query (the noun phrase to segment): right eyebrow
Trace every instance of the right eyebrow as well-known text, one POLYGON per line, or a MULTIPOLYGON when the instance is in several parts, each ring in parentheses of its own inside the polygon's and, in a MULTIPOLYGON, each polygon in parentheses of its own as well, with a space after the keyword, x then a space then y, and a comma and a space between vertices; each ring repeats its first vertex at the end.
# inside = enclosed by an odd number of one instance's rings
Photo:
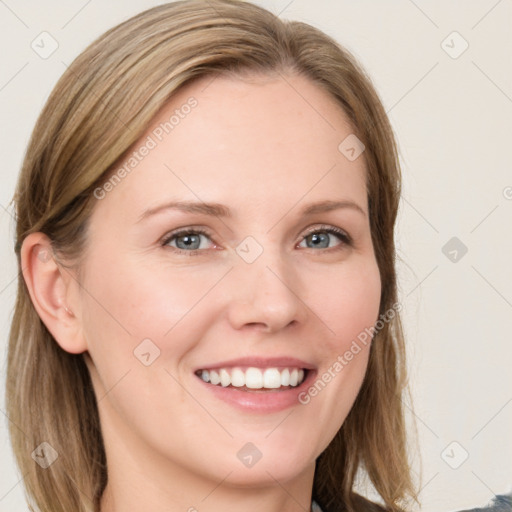
POLYGON ((220 217, 231 217, 232 215, 230 209, 223 205, 218 203, 209 203, 189 201, 171 201, 145 210, 136 222, 140 222, 148 217, 169 209, 175 209, 190 213, 204 214, 205 215, 220 217))

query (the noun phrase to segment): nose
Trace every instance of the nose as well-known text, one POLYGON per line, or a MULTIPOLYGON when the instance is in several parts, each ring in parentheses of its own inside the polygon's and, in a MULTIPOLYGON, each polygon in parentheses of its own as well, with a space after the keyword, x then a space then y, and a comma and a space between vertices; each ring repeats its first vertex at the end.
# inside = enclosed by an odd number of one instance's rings
POLYGON ((296 277, 296 272, 291 265, 286 263, 280 255, 269 255, 269 251, 265 251, 255 262, 238 261, 231 277, 235 282, 228 308, 228 319, 234 329, 255 329, 267 333, 277 332, 290 325, 304 322, 307 316, 307 307, 300 296, 300 284, 301 280, 296 277))

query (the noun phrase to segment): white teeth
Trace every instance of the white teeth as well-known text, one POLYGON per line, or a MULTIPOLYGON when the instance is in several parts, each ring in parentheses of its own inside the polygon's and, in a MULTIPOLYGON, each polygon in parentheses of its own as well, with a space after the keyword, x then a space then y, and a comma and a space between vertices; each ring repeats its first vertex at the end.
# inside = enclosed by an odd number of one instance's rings
POLYGON ((264 371, 263 378, 263 387, 273 389, 281 387, 281 377, 280 373, 277 369, 273 368, 269 368, 264 371))
POLYGON ((261 389, 263 386, 263 376, 261 370, 257 368, 248 368, 245 373, 245 384, 247 388, 254 389, 261 389))
POLYGON ((226 387, 230 385, 231 381, 230 375, 229 374, 225 369, 221 369, 220 371, 220 375, 221 385, 224 387, 226 387))
POLYGON ((220 382, 220 377, 218 373, 214 370, 211 370, 210 373, 210 382, 215 385, 219 384, 220 382))
POLYGON ((237 387, 241 387, 245 385, 245 375, 243 371, 238 368, 234 368, 232 371, 231 378, 231 382, 232 386, 237 387))
POLYGON ((283 368, 285 369, 269 368, 263 369, 250 367, 245 370, 238 368, 223 368, 215 370, 202 370, 199 374, 203 381, 208 382, 214 385, 241 387, 245 386, 250 389, 277 389, 281 387, 295 387, 303 382, 305 375, 304 369, 294 368, 283 368))

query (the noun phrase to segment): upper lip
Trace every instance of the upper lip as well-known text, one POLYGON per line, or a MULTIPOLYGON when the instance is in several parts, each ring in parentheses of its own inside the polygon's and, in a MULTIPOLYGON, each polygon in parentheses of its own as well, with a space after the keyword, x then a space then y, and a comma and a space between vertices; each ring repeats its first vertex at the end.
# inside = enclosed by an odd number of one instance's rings
POLYGON ((315 366, 297 358, 291 357, 270 357, 272 358, 255 356, 253 357, 246 357, 228 360, 223 362, 207 364, 196 369, 195 371, 202 370, 206 370, 244 366, 260 368, 300 368, 310 370, 315 369, 315 366))

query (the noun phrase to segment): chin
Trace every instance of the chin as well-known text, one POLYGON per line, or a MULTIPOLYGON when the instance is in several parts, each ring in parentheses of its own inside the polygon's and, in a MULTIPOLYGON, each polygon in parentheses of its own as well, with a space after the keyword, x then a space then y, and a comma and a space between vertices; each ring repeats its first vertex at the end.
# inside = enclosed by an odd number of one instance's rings
POLYGON ((231 467, 232 472, 226 480, 226 483, 234 487, 247 488, 259 488, 269 486, 275 486, 277 481, 283 486, 289 481, 296 479, 300 475, 309 471, 314 472, 314 461, 297 461, 284 457, 277 461, 277 457, 273 457, 271 462, 270 460, 265 464, 261 459, 256 465, 251 468, 246 468, 238 466, 234 469, 231 467))
POLYGON ((302 473, 314 470, 315 461, 318 454, 312 450, 314 443, 309 435, 309 439, 289 433, 279 436, 275 432, 269 436, 267 432, 257 438, 253 437, 253 441, 234 441, 233 456, 229 456, 229 449, 218 456, 223 458, 221 463, 215 466, 216 473, 230 474, 227 480, 233 486, 256 487, 276 484, 276 480, 281 483, 294 479, 302 473))

